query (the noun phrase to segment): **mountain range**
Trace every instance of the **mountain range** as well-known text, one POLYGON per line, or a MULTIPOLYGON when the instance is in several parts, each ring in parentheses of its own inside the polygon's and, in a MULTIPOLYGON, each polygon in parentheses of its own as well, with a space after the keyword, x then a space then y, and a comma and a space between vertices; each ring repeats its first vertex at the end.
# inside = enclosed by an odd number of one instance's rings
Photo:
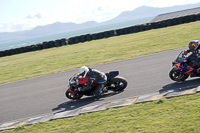
MULTIPOLYGON (((3 43, 26 39, 44 36, 50 35, 67 32, 84 29, 97 27, 105 25, 109 25, 118 23, 122 23, 127 21, 143 19, 143 18, 156 17, 157 15, 166 13, 178 11, 193 8, 200 7, 200 3, 196 3, 198 4, 191 4, 179 6, 168 7, 160 8, 144 6, 139 7, 131 11, 125 11, 120 14, 116 17, 108 21, 102 22, 103 23, 98 23, 94 21, 90 21, 83 23, 79 24, 73 23, 62 23, 58 22, 51 24, 50 24, 43 26, 38 26, 34 28, 31 30, 16 32, 1 32, 0 35, 0 42, 3 43)), ((141 23, 146 23, 145 21, 141 21, 141 23)), ((132 26, 135 25, 133 22, 132 26)))

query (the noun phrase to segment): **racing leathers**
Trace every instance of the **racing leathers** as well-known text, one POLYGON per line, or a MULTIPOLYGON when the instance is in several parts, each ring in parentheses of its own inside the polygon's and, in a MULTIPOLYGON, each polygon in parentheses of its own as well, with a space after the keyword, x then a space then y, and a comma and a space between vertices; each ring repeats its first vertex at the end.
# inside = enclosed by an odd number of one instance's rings
POLYGON ((87 74, 86 78, 88 82, 86 87, 82 89, 84 89, 84 91, 88 91, 92 89, 92 84, 93 82, 97 83, 97 86, 93 94, 95 98, 96 97, 98 97, 102 94, 100 93, 104 91, 103 90, 107 81, 107 76, 102 72, 98 70, 89 68, 89 72, 87 74))
MULTIPOLYGON (((193 51, 191 55, 188 56, 187 60, 191 63, 190 66, 191 68, 190 69, 194 68, 197 69, 200 65, 200 53, 197 51, 193 51)), ((184 51, 184 55, 186 55, 192 51, 188 50, 186 51, 184 51)))

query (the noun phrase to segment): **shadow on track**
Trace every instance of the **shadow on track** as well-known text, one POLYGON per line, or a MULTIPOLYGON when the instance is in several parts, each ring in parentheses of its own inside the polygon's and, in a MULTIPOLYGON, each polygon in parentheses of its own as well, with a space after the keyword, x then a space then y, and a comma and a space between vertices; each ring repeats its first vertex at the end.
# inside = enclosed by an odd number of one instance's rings
POLYGON ((200 78, 196 78, 196 79, 187 80, 182 82, 176 82, 163 86, 161 90, 159 90, 159 93, 163 93, 169 91, 169 90, 176 91, 180 91, 193 88, 194 87, 200 86, 200 78))
POLYGON ((120 93, 124 91, 120 91, 118 92, 112 92, 103 94, 99 99, 95 99, 95 98, 91 96, 89 97, 84 97, 81 99, 68 101, 60 104, 56 107, 51 110, 53 111, 57 111, 61 112, 70 110, 74 110, 87 105, 95 102, 103 101, 103 98, 112 96, 120 94, 120 93))

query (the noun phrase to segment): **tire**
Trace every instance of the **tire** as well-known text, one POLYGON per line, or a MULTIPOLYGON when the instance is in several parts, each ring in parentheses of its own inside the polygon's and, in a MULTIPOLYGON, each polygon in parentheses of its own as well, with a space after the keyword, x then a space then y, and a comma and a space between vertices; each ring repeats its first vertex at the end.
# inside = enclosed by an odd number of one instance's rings
POLYGON ((72 100, 79 99, 84 95, 76 93, 76 95, 75 95, 72 93, 68 91, 66 91, 65 96, 69 99, 74 99, 72 100))
POLYGON ((114 87, 114 90, 112 91, 120 91, 124 90, 127 86, 127 84, 128 84, 126 79, 122 77, 118 76, 114 78, 110 81, 112 87, 114 87))
POLYGON ((172 69, 169 74, 169 76, 172 80, 177 81, 182 81, 186 80, 189 76, 188 74, 185 74, 181 72, 177 71, 173 69, 172 69))

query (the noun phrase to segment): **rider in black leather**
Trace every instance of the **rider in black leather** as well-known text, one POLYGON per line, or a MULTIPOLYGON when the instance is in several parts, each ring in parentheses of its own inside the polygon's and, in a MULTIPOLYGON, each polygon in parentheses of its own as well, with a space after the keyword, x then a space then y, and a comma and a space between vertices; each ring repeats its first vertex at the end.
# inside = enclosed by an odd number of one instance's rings
POLYGON ((104 88, 107 81, 107 76, 105 75, 106 74, 98 70, 89 68, 85 66, 84 66, 80 68, 79 71, 79 75, 80 75, 88 80, 87 86, 84 89, 83 87, 83 91, 88 91, 92 89, 92 83, 95 82, 98 84, 93 94, 94 94, 94 97, 99 97, 103 91, 104 88))
POLYGON ((199 62, 200 64, 200 54, 198 50, 199 48, 199 41, 198 40, 194 40, 190 42, 188 46, 189 48, 189 50, 183 52, 185 53, 182 55, 186 55, 191 52, 192 52, 192 54, 188 56, 187 60, 190 62, 191 62, 190 68, 188 69, 193 69, 193 68, 197 69, 200 65, 199 62))

